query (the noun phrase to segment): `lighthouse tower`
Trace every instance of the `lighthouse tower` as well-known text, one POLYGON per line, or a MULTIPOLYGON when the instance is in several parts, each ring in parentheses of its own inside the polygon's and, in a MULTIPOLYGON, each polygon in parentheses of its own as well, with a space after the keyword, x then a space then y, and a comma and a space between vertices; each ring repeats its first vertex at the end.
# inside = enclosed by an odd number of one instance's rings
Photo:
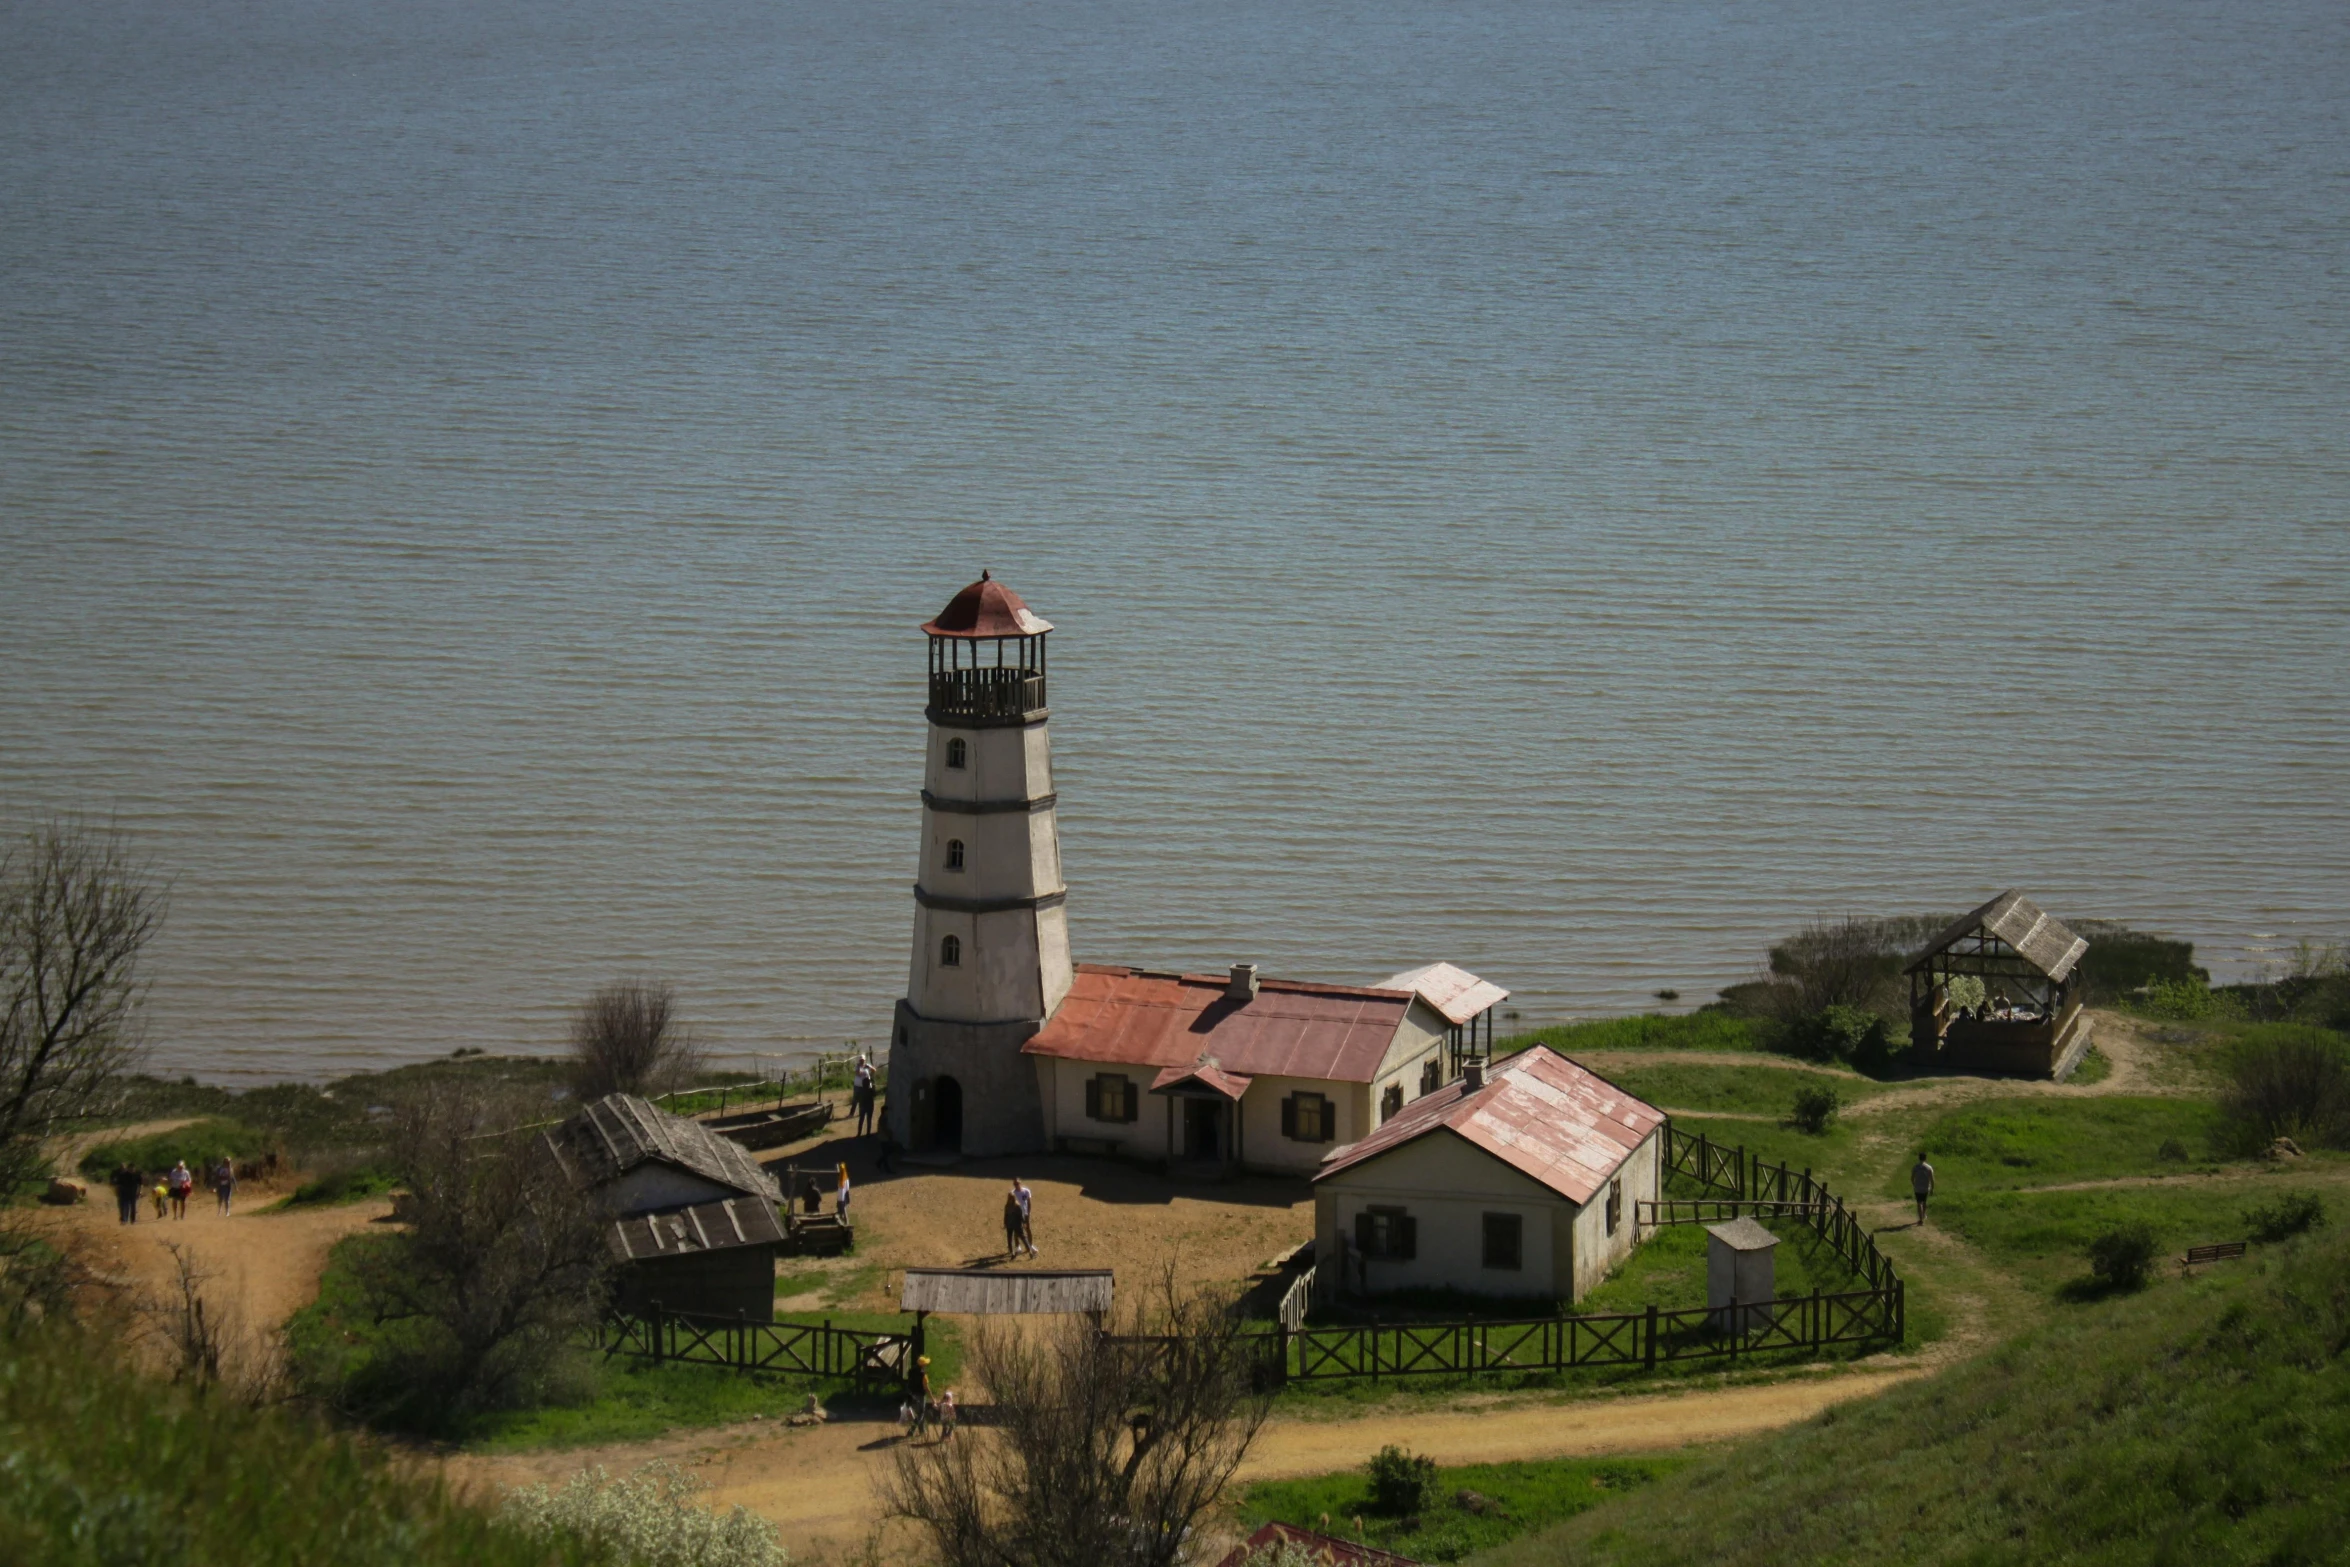
POLYGON ((890 1056, 886 1130, 907 1148, 989 1154, 1036 1151, 1044 1144, 1038 1076, 1020 1050, 1064 998, 1072 982, 1049 746, 1046 641, 1052 627, 986 572, 922 628, 929 641, 928 740, 911 966, 907 994, 897 1007, 890 1056))

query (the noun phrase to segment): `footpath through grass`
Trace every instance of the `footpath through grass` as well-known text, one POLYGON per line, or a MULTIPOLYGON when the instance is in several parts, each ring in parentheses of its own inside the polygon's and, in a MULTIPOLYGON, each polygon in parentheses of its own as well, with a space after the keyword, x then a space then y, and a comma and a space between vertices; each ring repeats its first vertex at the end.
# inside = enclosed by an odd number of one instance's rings
POLYGON ((1887 1092, 1891 1086, 1846 1071, 1816 1071, 1791 1060, 1785 1064, 1704 1064, 1673 1062, 1628 1067, 1610 1066, 1599 1075, 1658 1108, 1788 1118, 1800 1089, 1833 1088, 1843 1105, 1851 1105, 1887 1092))
POLYGON ((2243 1263, 2065 1313, 1977 1359, 1694 1464, 1646 1489, 1480 1556, 1490 1567, 1651 1567, 1802 1562, 2215 1564, 2340 1561, 2350 1532, 2350 1492, 2341 1468, 2350 1437, 2350 1233, 2339 1229, 2255 1253, 2243 1263))
POLYGON ((1426 1500, 1417 1514, 1387 1517, 1377 1510, 1365 1470, 1309 1478, 1260 1482, 1243 1490, 1237 1508, 1248 1531, 1274 1521, 1355 1538, 1353 1521, 1360 1517, 1366 1542, 1422 1562, 1449 1563, 1516 1538, 1527 1530, 1566 1520, 1611 1498, 1633 1492, 1686 1465, 1684 1457, 1534 1461, 1439 1468, 1426 1500))

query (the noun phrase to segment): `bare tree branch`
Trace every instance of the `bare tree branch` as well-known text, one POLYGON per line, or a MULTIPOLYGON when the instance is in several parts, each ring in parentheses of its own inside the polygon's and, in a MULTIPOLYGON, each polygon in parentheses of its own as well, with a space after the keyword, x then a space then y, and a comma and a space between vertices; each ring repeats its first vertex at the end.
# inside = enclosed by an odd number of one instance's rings
POLYGON ((657 1093, 685 1085, 685 1079, 700 1068, 700 1053, 688 1030, 678 1021, 674 989, 668 983, 633 980, 610 983, 592 993, 573 1022, 571 1038, 573 1094, 583 1103, 614 1093, 657 1093))
POLYGON ((1179 1291, 1170 1272, 1120 1336, 1104 1335, 1086 1318, 1070 1318, 1043 1333, 1025 1334, 991 1325, 974 1334, 969 1365, 990 1392, 993 1421, 951 1440, 902 1448, 883 1494, 892 1514, 913 1519, 927 1529, 941 1567, 1175 1567, 1188 1535, 1227 1485, 1265 1417, 1268 1399, 1252 1389, 1252 1359, 1225 1300, 1179 1291))
POLYGON ((140 956, 162 917, 162 896, 145 867, 134 860, 119 832, 93 830, 70 818, 37 826, 0 858, 0 1181, 11 1187, 40 1173, 42 1140, 99 1105, 113 1080, 134 1063, 139 1049, 138 1010, 146 989, 139 971, 140 956))

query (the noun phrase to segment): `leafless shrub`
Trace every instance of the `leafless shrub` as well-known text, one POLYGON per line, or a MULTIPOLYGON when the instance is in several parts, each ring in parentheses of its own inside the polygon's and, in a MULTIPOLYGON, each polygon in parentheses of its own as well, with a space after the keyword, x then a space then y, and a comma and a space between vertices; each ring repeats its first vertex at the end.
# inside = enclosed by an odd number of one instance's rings
POLYGON ((0 1195, 45 1173, 44 1140, 100 1105, 115 1079, 135 1061, 140 1041, 136 1019, 144 990, 138 962, 162 915, 162 894, 119 835, 63 818, 35 828, 0 856, 0 1195))
POLYGON ((198 1266, 191 1250, 175 1242, 165 1242, 175 1268, 169 1293, 147 1303, 146 1315, 166 1349, 174 1380, 211 1384, 220 1381, 228 1352, 228 1327, 222 1311, 214 1307, 203 1291, 214 1276, 198 1266))
POLYGON ((572 1092, 582 1103, 613 1093, 657 1093, 681 1086, 702 1066, 699 1048, 677 1017, 674 990, 668 983, 631 980, 611 983, 590 994, 574 1021, 571 1032, 572 1092))
POLYGON ((602 1305, 608 1267, 599 1212, 561 1173, 536 1133, 516 1129, 536 1107, 468 1085, 442 1084, 399 1107, 392 1148, 407 1195, 399 1208, 408 1228, 356 1253, 353 1283, 382 1336, 379 1347, 339 1396, 353 1411, 403 1425, 437 1427, 480 1410, 522 1403, 535 1393, 602 1305))
POLYGON ((1023 1334, 991 1326, 974 1335, 968 1364, 993 1397, 991 1423, 948 1440, 902 1448, 882 1491, 891 1514, 913 1520, 930 1536, 932 1558, 944 1567, 1175 1567, 1189 1535, 1237 1468, 1264 1418, 1268 1400, 1252 1388, 1252 1362, 1225 1300, 1180 1292, 1170 1272, 1120 1336, 1104 1336, 1087 1318, 1069 1317, 1042 1333, 1023 1334))

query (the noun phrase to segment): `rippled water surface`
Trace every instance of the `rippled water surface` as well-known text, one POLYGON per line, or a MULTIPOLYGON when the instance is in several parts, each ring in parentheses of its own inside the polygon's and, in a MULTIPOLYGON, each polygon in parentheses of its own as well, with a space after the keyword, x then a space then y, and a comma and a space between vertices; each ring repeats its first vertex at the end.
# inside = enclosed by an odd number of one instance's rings
POLYGON ((2232 974, 2296 937, 2350 936, 2350 13, 2337 5, 1923 3, 939 3, 80 0, 0 6, 0 813, 112 812, 175 879, 152 1008, 161 1062, 222 1079, 333 1072, 472 1045, 552 1049, 568 1004, 611 973, 670 974, 716 1044, 745 1052, 879 1033, 903 984, 920 782, 922 619, 986 565, 1049 616, 1069 907, 1079 957, 1361 981, 1444 956, 1509 984, 1528 1020, 1707 994, 1810 915, 1958 908, 2014 883, 2062 913, 2120 917, 2188 936, 2232 974))

